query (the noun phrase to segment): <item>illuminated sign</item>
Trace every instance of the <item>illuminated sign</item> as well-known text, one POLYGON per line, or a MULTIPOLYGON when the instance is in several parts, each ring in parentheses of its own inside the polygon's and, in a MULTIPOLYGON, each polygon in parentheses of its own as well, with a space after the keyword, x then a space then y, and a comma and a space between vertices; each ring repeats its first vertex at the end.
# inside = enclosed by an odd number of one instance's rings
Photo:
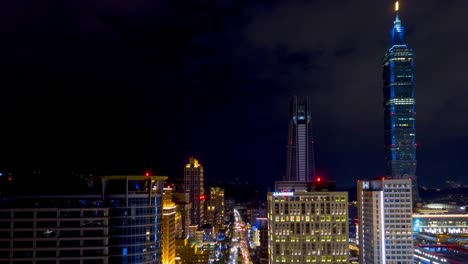
POLYGON ((278 196, 294 196, 294 192, 273 192, 273 196, 277 197, 278 196))
POLYGON ((362 189, 369 189, 369 182, 363 182, 362 187, 362 189))

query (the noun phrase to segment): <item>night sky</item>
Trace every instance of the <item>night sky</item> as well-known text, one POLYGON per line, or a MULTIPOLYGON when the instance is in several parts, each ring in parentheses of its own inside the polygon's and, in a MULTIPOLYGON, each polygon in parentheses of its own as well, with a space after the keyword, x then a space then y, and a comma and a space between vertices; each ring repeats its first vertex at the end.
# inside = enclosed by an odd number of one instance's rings
MULTIPOLYGON (((0 168, 5 171, 21 171, 39 168, 46 172, 40 177, 70 177, 70 171, 95 171, 103 173, 142 173, 146 171, 179 179, 190 156, 196 156, 205 168, 205 177, 208 182, 225 181, 232 178, 244 179, 263 188, 282 178, 285 172, 288 106, 291 95, 309 95, 311 100, 317 174, 337 181, 339 185, 353 186, 358 178, 371 178, 384 174, 383 125, 382 58, 390 44, 390 32, 394 18, 393 1, 297 0, 271 1, 261 0, 174 0, 160 1, 126 0, 26 1, 0 1, 0 61, 2 65, 0 89, 0 168)), ((407 44, 415 50, 416 107, 417 111, 418 173, 420 184, 434 186, 448 179, 463 180, 468 169, 468 105, 467 101, 468 45, 467 16, 468 0, 414 0, 400 2, 400 17, 406 29, 407 44)))

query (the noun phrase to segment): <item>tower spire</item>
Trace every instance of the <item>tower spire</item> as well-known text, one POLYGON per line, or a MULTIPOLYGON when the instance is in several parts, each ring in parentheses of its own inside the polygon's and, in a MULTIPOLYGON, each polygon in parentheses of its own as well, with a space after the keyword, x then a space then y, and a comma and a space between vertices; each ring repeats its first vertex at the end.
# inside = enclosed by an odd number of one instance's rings
POLYGON ((399 10, 400 8, 399 1, 396 1, 395 4, 395 13, 396 15, 394 23, 397 24, 395 23, 400 23, 399 16, 399 10))
POLYGON ((395 12, 396 14, 395 19, 393 23, 392 36, 392 45, 405 45, 404 34, 404 28, 399 18, 399 14, 400 6, 399 1, 396 1, 395 4, 395 12))

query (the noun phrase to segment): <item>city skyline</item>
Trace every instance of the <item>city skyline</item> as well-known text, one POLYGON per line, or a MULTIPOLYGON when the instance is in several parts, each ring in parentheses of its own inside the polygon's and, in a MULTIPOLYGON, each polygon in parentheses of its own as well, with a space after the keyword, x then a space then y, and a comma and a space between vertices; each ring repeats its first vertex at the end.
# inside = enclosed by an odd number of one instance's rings
MULTIPOLYGON (((285 170, 288 104, 292 95, 310 96, 314 133, 317 174, 352 187, 358 178, 371 178, 385 174, 381 58, 390 40, 393 1, 378 2, 370 1, 358 6, 353 3, 256 1, 240 2, 218 1, 198 3, 162 1, 155 4, 118 2, 93 4, 86 2, 68 3, 58 9, 41 2, 24 7, 20 2, 2 9, 0 28, 5 40, 0 45, 0 53, 6 66, 0 96, 4 100, 0 107, 3 114, 0 165, 1 170, 46 169, 68 172, 72 170, 128 171, 182 178, 185 161, 191 156, 197 157, 205 167, 206 181, 237 177, 265 187, 282 178, 285 170)), ((462 23, 468 3, 461 1, 446 2, 414 0, 401 2, 401 16, 407 30, 406 39, 415 53, 417 112, 418 175, 421 185, 441 185, 445 179, 463 180, 466 170, 468 126, 462 116, 468 109, 463 100, 467 94, 462 74, 468 70, 468 53, 464 48, 468 41, 462 23), (428 19, 436 14, 438 19, 428 19)))

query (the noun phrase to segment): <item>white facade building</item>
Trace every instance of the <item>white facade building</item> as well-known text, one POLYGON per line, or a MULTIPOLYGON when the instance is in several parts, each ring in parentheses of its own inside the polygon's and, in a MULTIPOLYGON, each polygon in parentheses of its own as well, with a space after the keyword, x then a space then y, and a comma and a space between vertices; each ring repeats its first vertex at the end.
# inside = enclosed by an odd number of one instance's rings
POLYGON ((358 204, 360 261, 363 264, 374 264, 378 263, 395 264, 413 264, 412 216, 412 191, 410 179, 383 179, 367 181, 363 180, 358 181, 358 204))

